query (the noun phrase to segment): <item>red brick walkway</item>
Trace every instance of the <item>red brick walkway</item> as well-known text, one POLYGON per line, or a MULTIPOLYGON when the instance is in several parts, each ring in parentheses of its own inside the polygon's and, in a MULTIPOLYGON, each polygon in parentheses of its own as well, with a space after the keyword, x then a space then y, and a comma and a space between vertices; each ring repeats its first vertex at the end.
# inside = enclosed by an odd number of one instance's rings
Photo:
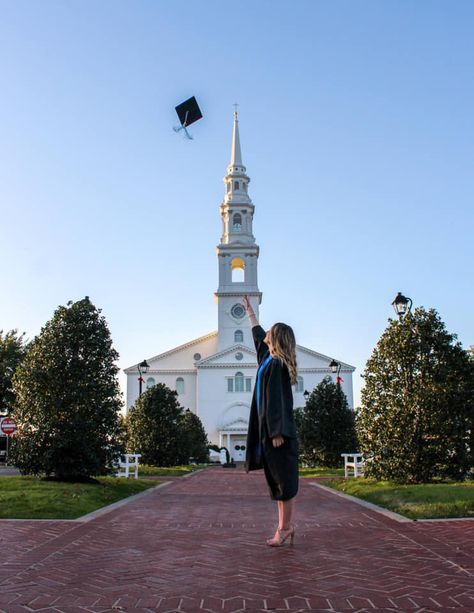
POLYGON ((297 502, 295 546, 273 549, 263 544, 274 528, 274 505, 268 497, 262 474, 217 468, 178 480, 87 523, 56 521, 0 521, 0 611, 10 613, 29 611, 67 612, 144 611, 214 612, 251 611, 299 611, 366 612, 389 611, 419 613, 452 611, 474 613, 474 522, 400 523, 303 482, 297 502))

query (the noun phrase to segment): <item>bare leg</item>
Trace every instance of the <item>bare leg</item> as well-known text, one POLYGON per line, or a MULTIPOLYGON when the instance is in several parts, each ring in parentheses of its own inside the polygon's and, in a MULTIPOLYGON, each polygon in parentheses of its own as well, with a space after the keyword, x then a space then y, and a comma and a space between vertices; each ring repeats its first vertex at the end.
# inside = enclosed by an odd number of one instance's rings
POLYGON ((274 537, 274 539, 279 539, 279 531, 283 530, 287 530, 291 527, 294 507, 294 498, 286 501, 277 501, 278 515, 278 527, 274 537))
POLYGON ((281 546, 288 537, 291 537, 291 544, 293 543, 294 533, 294 528, 292 524, 294 505, 294 498, 286 501, 277 501, 279 521, 278 527, 273 538, 267 540, 267 545, 274 546, 281 546))
POLYGON ((291 527, 294 507, 294 498, 286 501, 281 501, 282 509, 282 517, 280 520, 279 527, 282 529, 287 530, 291 527))
POLYGON ((284 525, 284 502, 282 501, 277 501, 278 511, 278 527, 283 529, 284 525))

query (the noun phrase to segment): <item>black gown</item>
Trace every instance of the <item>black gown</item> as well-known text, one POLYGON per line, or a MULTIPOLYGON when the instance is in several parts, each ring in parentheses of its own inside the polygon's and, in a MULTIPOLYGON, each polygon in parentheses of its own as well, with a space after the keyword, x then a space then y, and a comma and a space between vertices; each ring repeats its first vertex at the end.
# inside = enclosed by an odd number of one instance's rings
MULTIPOLYGON (((250 413, 246 452, 246 471, 264 469, 272 500, 289 500, 295 496, 298 490, 298 449, 295 423, 293 413, 293 397, 288 369, 279 359, 274 358, 267 365, 262 375, 260 390, 260 412, 257 407, 256 386, 253 395, 250 413), (285 442, 279 447, 274 447, 271 438, 281 434, 285 442)), ((260 325, 252 328, 259 366, 269 356, 269 350, 264 340, 266 332, 260 325)))

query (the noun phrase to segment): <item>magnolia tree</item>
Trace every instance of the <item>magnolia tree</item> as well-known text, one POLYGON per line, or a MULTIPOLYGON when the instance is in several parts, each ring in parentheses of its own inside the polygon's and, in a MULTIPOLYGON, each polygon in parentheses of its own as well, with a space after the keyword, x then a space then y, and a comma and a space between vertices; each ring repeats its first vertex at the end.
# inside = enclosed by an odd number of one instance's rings
POLYGON ((401 482, 427 482, 436 477, 463 479, 473 465, 474 441, 474 361, 456 340, 456 335, 449 334, 435 309, 418 308, 400 320, 390 321, 366 365, 364 374, 365 384, 361 398, 361 408, 357 417, 357 429, 361 451, 367 459, 366 474, 381 479, 391 479, 401 482))
POLYGON ((116 362, 118 355, 113 347, 107 323, 96 307, 87 298, 58 308, 51 319, 32 342, 26 357, 16 372, 13 381, 16 400, 14 415, 20 429, 12 444, 11 461, 24 473, 52 475, 61 479, 80 480, 91 475, 104 474, 111 470, 116 456, 119 431, 119 414, 121 403, 116 362))
POLYGON ((174 466, 188 463, 190 457, 203 461, 207 460, 208 454, 207 450, 208 444, 207 437, 199 417, 189 411, 184 411, 177 399, 177 392, 169 388, 164 384, 158 383, 142 394, 131 408, 127 418, 128 436, 127 446, 129 451, 135 453, 141 453, 143 463, 159 466, 174 466))
POLYGON ((14 373, 25 357, 27 350, 27 346, 24 339, 24 334, 19 334, 16 330, 12 330, 5 333, 0 329, 0 414, 14 412, 15 396, 12 381, 14 373))
POLYGON ((326 377, 313 391, 304 407, 297 409, 295 417, 297 422, 301 461, 308 466, 315 466, 319 465, 335 467, 342 463, 341 453, 357 451, 357 442, 354 423, 354 412, 349 408, 346 397, 340 386, 331 381, 331 377, 326 377))
POLYGON ((210 443, 200 418, 187 408, 182 414, 180 421, 182 444, 188 452, 188 456, 198 463, 204 463, 209 461, 209 449, 210 443))

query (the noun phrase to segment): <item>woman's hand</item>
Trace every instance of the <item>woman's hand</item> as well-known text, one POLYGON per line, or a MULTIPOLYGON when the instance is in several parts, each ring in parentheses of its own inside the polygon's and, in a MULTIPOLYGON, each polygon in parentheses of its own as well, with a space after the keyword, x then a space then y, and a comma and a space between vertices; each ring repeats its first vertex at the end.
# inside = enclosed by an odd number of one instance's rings
POLYGON ((279 447, 284 444, 284 440, 283 436, 279 435, 277 436, 272 438, 272 443, 274 447, 279 447))
POLYGON ((250 303, 247 295, 244 295, 243 300, 243 305, 250 320, 251 326, 253 327, 258 325, 258 321, 256 317, 253 309, 250 303))

